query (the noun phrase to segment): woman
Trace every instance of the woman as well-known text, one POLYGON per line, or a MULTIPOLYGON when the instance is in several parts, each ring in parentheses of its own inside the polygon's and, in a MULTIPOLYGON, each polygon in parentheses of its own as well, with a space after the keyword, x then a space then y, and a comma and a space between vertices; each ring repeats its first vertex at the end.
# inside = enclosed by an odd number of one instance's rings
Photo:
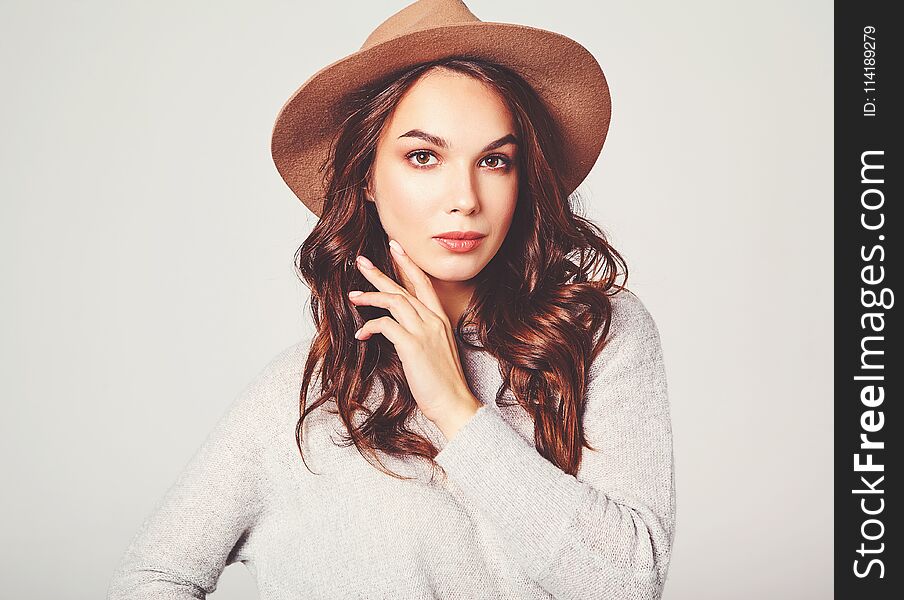
POLYGON ((213 591, 224 566, 241 560, 253 571, 263 598, 659 598, 665 583, 674 531, 675 502, 670 419, 660 341, 655 323, 637 296, 615 283, 621 258, 595 226, 572 213, 567 199, 594 164, 609 124, 609 93, 601 70, 586 50, 564 36, 522 26, 479 22, 458 0, 419 0, 375 29, 360 51, 319 71, 284 105, 273 132, 273 157, 287 184, 321 220, 299 250, 297 267, 309 286, 316 334, 280 353, 239 397, 133 540, 113 581, 108 598, 201 598, 213 591))

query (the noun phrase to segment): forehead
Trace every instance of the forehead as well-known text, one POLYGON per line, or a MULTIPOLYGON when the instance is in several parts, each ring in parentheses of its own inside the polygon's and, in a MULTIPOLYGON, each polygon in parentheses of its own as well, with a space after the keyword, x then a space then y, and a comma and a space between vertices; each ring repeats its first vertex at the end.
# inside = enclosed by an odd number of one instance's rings
POLYGON ((399 101, 386 127, 386 133, 393 139, 414 128, 420 129, 442 137, 449 141, 452 148, 481 145, 508 133, 515 133, 513 118, 504 100, 492 87, 467 75, 441 70, 433 70, 422 77, 409 88, 399 101))

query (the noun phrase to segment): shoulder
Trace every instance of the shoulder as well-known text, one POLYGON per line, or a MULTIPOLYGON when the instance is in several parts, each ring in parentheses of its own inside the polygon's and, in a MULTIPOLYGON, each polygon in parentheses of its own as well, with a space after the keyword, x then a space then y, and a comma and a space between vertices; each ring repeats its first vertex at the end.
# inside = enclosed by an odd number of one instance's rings
MULTIPOLYGON (((605 293, 609 299, 610 305, 610 315, 607 339, 612 338, 649 337, 654 333, 658 338, 658 330, 655 320, 645 304, 638 295, 627 288, 623 288, 616 286, 607 290, 603 287, 603 281, 590 281, 589 284, 605 293)), ((593 340, 595 344, 603 332, 603 327, 594 332, 593 340)))
POLYGON ((623 337, 650 336, 654 334, 658 337, 658 327, 650 311, 638 295, 627 289, 622 289, 610 297, 612 312, 611 316, 610 335, 614 332, 623 337))
POLYGON ((667 374, 658 328, 649 310, 637 295, 625 289, 611 296, 612 306, 611 325, 602 348, 593 360, 588 370, 587 403, 584 419, 588 438, 598 440, 621 439, 654 426, 668 429, 669 409, 667 374), (626 433, 613 433, 612 426, 625 428, 626 433))
MULTIPOLYGON (((621 289, 610 296, 611 311, 609 327, 603 349, 593 362, 591 369, 591 377, 605 366, 610 366, 624 362, 643 362, 648 364, 660 361, 662 352, 660 335, 657 323, 645 304, 637 294, 626 289, 621 289)), ((595 335, 594 341, 598 340, 602 330, 595 335)))
MULTIPOLYGON (((658 327, 650 311, 638 295, 626 288, 621 288, 614 292, 607 292, 610 304, 609 328, 607 334, 607 339, 619 338, 658 337, 658 327)), ((594 343, 598 340, 602 332, 602 328, 594 333, 594 343)))
POLYGON ((234 410, 252 419, 260 427, 265 429, 282 424, 288 416, 298 411, 298 402, 304 366, 313 337, 308 335, 281 349, 262 362, 262 366, 246 385, 234 405, 234 410))
POLYGON ((313 339, 312 335, 307 335, 281 349, 271 356, 259 373, 256 381, 265 386, 278 386, 295 380, 296 376, 300 377, 313 339))

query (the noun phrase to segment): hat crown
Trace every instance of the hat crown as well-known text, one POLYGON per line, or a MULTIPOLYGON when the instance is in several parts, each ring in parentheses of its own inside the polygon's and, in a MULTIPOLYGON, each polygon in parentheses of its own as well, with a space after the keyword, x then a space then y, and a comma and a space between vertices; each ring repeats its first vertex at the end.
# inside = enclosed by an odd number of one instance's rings
POLYGON ((373 31, 361 47, 362 51, 394 38, 414 32, 437 27, 478 22, 480 21, 461 0, 418 0, 388 18, 373 31))

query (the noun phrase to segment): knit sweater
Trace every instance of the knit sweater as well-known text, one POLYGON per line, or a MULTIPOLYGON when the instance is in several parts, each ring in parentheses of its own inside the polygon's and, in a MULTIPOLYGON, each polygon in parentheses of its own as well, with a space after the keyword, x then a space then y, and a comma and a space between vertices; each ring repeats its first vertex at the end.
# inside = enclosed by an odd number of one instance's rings
MULTIPOLYGON (((576 477, 561 470, 535 450, 532 418, 519 406, 498 406, 494 398, 502 380, 497 361, 480 344, 473 329, 463 333, 477 349, 457 340, 467 381, 482 406, 448 442, 436 426, 416 410, 411 425, 439 448, 436 460, 446 474, 434 477, 427 461, 379 455, 386 468, 413 479, 399 480, 376 469, 353 447, 336 444, 342 424, 326 403, 304 420, 303 454, 315 476, 303 464, 295 440, 301 374, 310 338, 281 351, 239 395, 132 539, 112 580, 107 600, 202 599, 214 590, 225 566, 241 561, 254 575, 261 599, 542 599, 659 599, 667 576, 675 524, 675 493, 670 412, 659 331, 639 297, 625 290, 612 297, 613 311, 608 342, 589 368, 584 429, 593 451, 586 448, 576 477)), ((504 405, 515 398, 507 390, 504 405)))

